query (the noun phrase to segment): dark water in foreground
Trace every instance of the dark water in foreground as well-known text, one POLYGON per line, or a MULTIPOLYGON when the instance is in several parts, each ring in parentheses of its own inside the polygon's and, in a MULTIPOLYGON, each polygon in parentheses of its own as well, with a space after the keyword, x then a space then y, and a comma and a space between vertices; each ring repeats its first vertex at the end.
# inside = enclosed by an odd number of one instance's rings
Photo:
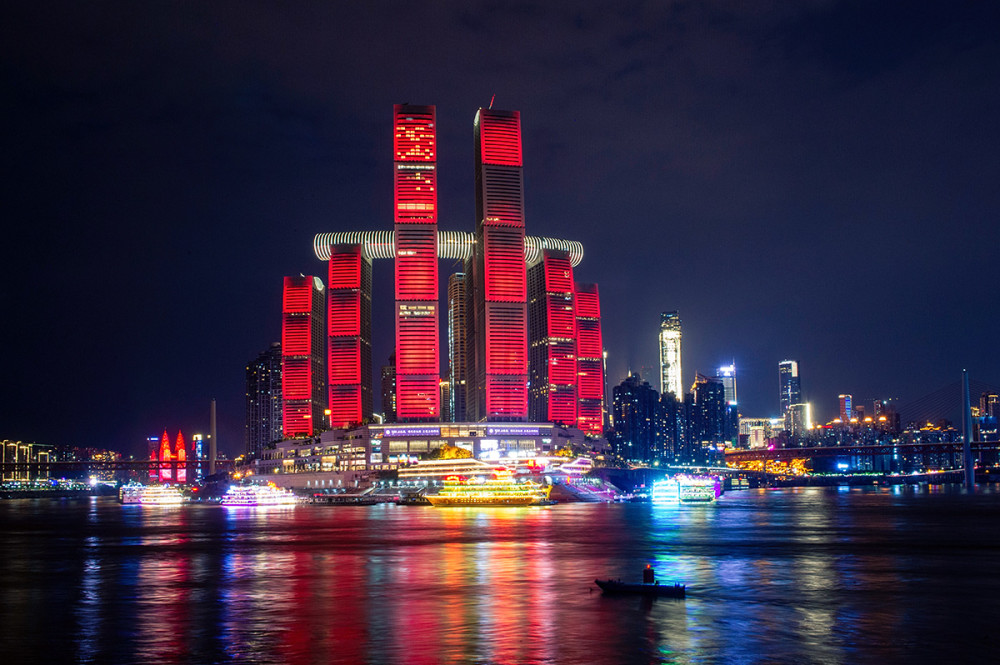
POLYGON ((985 488, 972 497, 956 489, 924 488, 875 490, 812 489, 732 492, 712 506, 677 506, 576 504, 534 508, 451 509, 395 506, 243 509, 193 505, 179 508, 122 507, 110 499, 0 501, 0 652, 4 663, 55 662, 176 663, 199 662, 296 663, 834 663, 997 662, 1000 613, 1000 490, 985 488), (663 580, 689 583, 688 600, 606 597, 590 589, 597 575, 638 579, 644 563, 652 562, 663 580))

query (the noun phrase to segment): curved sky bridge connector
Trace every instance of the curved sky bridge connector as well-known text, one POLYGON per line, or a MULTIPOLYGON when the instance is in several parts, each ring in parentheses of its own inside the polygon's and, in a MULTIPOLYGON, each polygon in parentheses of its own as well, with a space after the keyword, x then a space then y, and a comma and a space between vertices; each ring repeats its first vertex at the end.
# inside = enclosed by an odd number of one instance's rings
MULTIPOLYGON (((350 232, 321 233, 316 235, 313 242, 314 252, 318 259, 325 261, 330 259, 330 246, 334 244, 360 244, 365 257, 371 259, 393 259, 395 254, 394 231, 354 231, 350 232)), ((535 236, 526 236, 524 240, 524 251, 526 263, 531 266, 541 260, 543 249, 559 250, 568 252, 572 267, 576 267, 583 259, 583 244, 577 241, 535 236)), ((465 260, 471 258, 475 240, 475 233, 458 231, 438 231, 438 257, 442 259, 454 259, 465 260)))

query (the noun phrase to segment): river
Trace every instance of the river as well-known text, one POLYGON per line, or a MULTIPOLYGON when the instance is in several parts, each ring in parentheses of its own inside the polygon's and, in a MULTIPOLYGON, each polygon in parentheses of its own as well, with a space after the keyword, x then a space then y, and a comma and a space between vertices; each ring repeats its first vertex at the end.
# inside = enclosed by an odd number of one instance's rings
POLYGON ((108 498, 0 501, 0 650, 6 663, 444 663, 831 663, 996 662, 995 627, 1000 610, 1000 487, 980 486, 974 495, 949 485, 862 489, 815 488, 729 492, 712 505, 568 504, 528 508, 440 508, 404 506, 229 508, 199 504, 168 508, 119 505, 108 498), (687 600, 603 596, 593 585, 595 576, 638 580, 647 562, 665 583, 687 583, 687 600))

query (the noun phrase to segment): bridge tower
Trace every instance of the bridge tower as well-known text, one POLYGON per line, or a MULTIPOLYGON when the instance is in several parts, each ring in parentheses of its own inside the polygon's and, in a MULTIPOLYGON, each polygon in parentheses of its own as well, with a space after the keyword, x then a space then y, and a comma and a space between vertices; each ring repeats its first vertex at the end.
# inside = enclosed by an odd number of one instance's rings
POLYGON ((975 481, 974 474, 974 464, 971 449, 971 443, 973 432, 971 413, 971 402, 968 373, 966 369, 962 371, 962 412, 963 446, 964 482, 966 489, 973 489, 975 481))

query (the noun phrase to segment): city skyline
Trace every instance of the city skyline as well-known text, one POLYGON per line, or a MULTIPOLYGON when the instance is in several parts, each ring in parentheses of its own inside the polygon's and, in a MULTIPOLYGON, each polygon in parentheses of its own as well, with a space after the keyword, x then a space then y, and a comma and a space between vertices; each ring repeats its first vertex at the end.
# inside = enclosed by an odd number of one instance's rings
MULTIPOLYGON (((491 102, 522 111, 526 215, 531 233, 583 242, 585 279, 600 283, 609 384, 617 385, 631 367, 649 381, 656 377, 659 313, 676 309, 683 319, 683 387, 733 361, 738 374, 741 412, 755 416, 777 415, 775 366, 788 357, 802 363, 803 396, 821 422, 833 418, 839 394, 852 394, 856 403, 891 396, 907 403, 957 380, 962 368, 979 380, 1000 384, 1000 364, 988 323, 999 303, 988 272, 998 239, 998 130, 991 116, 1000 96, 1000 48, 990 33, 998 10, 992 6, 922 7, 831 2, 802 7, 623 7, 610 11, 444 4, 431 14, 404 7, 388 22, 366 7, 285 10, 206 8, 195 18, 168 7, 42 12, 31 3, 13 3, 6 24, 26 26, 2 41, 3 80, 9 92, 5 193, 14 224, 3 253, 5 347, 14 351, 0 399, 6 438, 142 452, 146 438, 163 430, 205 433, 210 399, 219 399, 220 448, 233 455, 243 449, 244 366, 279 337, 282 276, 325 273, 309 247, 316 232, 387 229, 392 222, 391 104, 404 100, 437 105, 438 226, 443 231, 469 229, 475 215, 469 112, 491 102), (400 48, 412 55, 405 67, 394 59, 400 48)), ((391 349, 392 304, 383 298, 373 313, 372 366, 384 365, 391 349)), ((374 291, 392 289, 388 266, 373 270, 374 291)))

